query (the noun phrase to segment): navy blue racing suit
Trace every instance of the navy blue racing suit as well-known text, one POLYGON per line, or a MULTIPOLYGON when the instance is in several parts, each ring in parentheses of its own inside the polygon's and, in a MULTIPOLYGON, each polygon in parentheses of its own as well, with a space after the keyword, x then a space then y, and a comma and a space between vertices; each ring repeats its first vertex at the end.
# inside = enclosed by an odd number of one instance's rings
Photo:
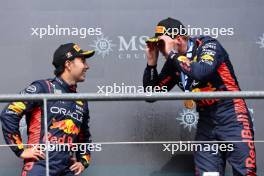
MULTIPOLYGON (((254 134, 252 121, 244 99, 230 99, 226 100, 214 99, 204 99, 202 100, 196 100, 196 107, 199 114, 196 136, 196 141, 242 141, 240 142, 233 142, 233 151, 223 151, 216 154, 206 151, 196 151, 194 155, 196 171, 196 176, 202 176, 204 172, 219 172, 221 176, 224 175, 226 160, 232 165, 234 175, 245 176, 256 176, 256 156, 254 142, 254 134)), ((184 56, 174 52, 170 52, 168 57, 159 75, 156 67, 147 65, 144 72, 143 81, 144 88, 157 86, 161 87, 166 86, 169 92, 176 84, 183 90, 195 92, 232 91, 241 91, 227 52, 225 50, 217 40, 207 36, 203 36, 196 38, 190 38, 188 41, 188 50, 184 56)))
MULTIPOLYGON (((48 141, 52 144, 62 144, 87 143, 91 143, 88 123, 89 121, 89 113, 87 101, 80 100, 72 101, 59 101, 48 101, 47 105, 48 127, 48 141)), ((3 135, 7 144, 16 144, 10 148, 19 157, 25 148, 22 143, 21 135, 19 129, 19 123, 22 117, 25 116, 27 125, 28 144, 45 144, 46 141, 44 133, 44 120, 43 101, 23 101, 19 102, 12 102, 5 107, 0 116, 2 124, 3 135)), ((90 160, 90 155, 89 146, 86 151, 72 150, 73 146, 69 145, 63 149, 49 149, 49 162, 50 176, 60 176, 65 175, 70 176, 75 175, 69 168, 72 163, 73 152, 76 154, 77 161, 79 161, 86 167, 88 167, 90 160)), ((21 92, 23 94, 29 94, 52 93, 58 94, 65 93, 76 93, 76 86, 70 86, 62 79, 56 76, 54 79, 40 80, 34 82, 21 92)), ((22 176, 45 176, 46 168, 45 160, 42 159, 38 161, 31 159, 24 160, 24 164, 22 172, 22 176)))

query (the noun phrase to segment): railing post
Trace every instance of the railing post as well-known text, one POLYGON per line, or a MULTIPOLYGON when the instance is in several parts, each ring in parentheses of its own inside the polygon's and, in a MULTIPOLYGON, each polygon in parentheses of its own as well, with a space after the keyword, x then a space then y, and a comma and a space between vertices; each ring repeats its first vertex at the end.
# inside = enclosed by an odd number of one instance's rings
POLYGON ((47 99, 45 98, 43 98, 43 104, 44 108, 43 106, 44 114, 44 121, 45 135, 44 133, 45 137, 45 150, 46 148, 45 152, 46 166, 46 176, 49 176, 49 147, 48 132, 48 125, 47 121, 48 123, 47 108, 47 99))

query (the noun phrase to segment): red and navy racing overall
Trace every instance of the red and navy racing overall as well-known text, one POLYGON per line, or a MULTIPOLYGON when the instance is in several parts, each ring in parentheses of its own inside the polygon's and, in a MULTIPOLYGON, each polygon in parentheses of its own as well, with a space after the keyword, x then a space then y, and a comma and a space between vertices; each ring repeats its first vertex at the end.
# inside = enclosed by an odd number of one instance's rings
MULTIPOLYGON (((48 101, 47 105, 48 125, 48 139, 50 143, 57 144, 86 143, 91 143, 88 123, 89 121, 89 111, 87 102, 82 100, 70 101, 58 101, 48 101)), ((4 138, 7 144, 18 144, 11 147, 11 148, 18 157, 25 149, 22 143, 21 135, 19 129, 19 123, 23 115, 25 115, 27 126, 28 144, 45 144, 46 140, 44 134, 44 120, 43 101, 23 101, 19 102, 13 102, 7 105, 2 112, 0 117, 1 119, 4 138)), ((23 91, 20 93, 25 94, 56 93, 58 94, 63 93, 76 93, 76 86, 69 86, 62 78, 56 77, 52 79, 35 81, 23 91)), ((69 168, 72 163, 72 151, 67 150, 68 149, 62 151, 52 150, 49 151, 49 176, 73 176, 74 174, 69 168)), ((33 159, 28 159, 24 161, 22 176, 45 176, 46 168, 45 160, 42 159, 37 161, 33 159)), ((76 151, 77 160, 81 162, 86 167, 88 167, 90 160, 90 151, 88 150, 82 152, 76 151)))
MULTIPOLYGON (((219 172, 221 176, 225 173, 226 160, 230 163, 233 169, 233 174, 240 176, 256 176, 256 156, 254 142, 254 134, 252 121, 244 99, 204 99, 196 101, 196 107, 199 114, 199 118, 196 135, 196 141, 242 141, 233 143, 234 151, 217 152, 219 154, 212 154, 212 152, 199 151, 195 152, 194 156, 197 176, 202 176, 204 172, 219 172)), ((160 73, 157 72, 156 66, 147 66, 144 71, 143 82, 144 87, 151 86, 166 86, 169 91, 177 84, 182 90, 195 92, 232 91, 241 91, 227 52, 225 50, 217 40, 207 36, 202 36, 197 38, 190 38, 188 41, 188 50, 185 55, 180 55, 175 52, 170 52, 168 57, 160 73)))

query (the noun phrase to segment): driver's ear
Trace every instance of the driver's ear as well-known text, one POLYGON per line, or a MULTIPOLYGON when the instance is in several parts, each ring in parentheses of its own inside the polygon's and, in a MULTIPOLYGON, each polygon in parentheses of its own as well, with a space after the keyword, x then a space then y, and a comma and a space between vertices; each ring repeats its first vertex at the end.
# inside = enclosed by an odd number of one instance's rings
POLYGON ((179 35, 177 35, 174 39, 174 41, 177 43, 175 44, 179 44, 181 41, 181 39, 179 35))
POLYGON ((68 60, 65 62, 65 68, 69 70, 70 70, 70 66, 71 62, 72 61, 68 60))

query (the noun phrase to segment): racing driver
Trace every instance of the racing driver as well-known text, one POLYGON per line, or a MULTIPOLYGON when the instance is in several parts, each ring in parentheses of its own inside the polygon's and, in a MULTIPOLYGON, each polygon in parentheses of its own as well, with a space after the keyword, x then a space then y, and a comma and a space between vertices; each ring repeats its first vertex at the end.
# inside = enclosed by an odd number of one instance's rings
MULTIPOLYGON (((159 22, 156 27, 155 36, 146 41, 147 66, 144 71, 143 82, 144 87, 151 86, 157 86, 161 87, 166 86, 169 91, 177 84, 183 91, 201 92, 210 91, 241 91, 227 52, 216 39, 206 36, 200 36, 196 38, 192 38, 187 35, 186 29, 179 20, 168 18, 159 22), (166 60, 159 75, 156 68, 159 51, 164 56, 166 60)), ((196 176, 202 176, 207 173, 217 173, 221 176, 225 175, 225 165, 227 160, 233 168, 233 174, 237 176, 256 176, 256 158, 254 142, 254 134, 252 121, 244 99, 229 99, 225 100, 219 99, 204 99, 193 102, 185 103, 186 108, 193 108, 196 103, 196 108, 199 113, 199 118, 195 140, 199 141, 216 141, 216 144, 224 143, 230 141, 239 141, 233 143, 233 151, 221 151, 216 154, 206 151, 195 151, 194 154, 196 176)))
MULTIPOLYGON (((19 129, 19 123, 22 117, 25 116, 27 125, 28 144, 45 144, 46 141, 44 131, 44 114, 42 101, 22 101, 20 102, 13 102, 7 105, 2 112, 0 118, 1 118, 3 134, 7 144, 12 144, 11 148, 16 155, 24 160, 24 164, 22 172, 22 176, 45 176, 46 171, 45 156, 44 151, 39 147, 32 147, 32 145, 23 146, 21 135, 19 129)), ((61 45, 55 52, 52 63, 55 67, 55 72, 56 77, 52 79, 40 80, 35 81, 20 93, 25 94, 33 94, 52 93, 56 94, 71 93, 76 93, 77 83, 84 81, 86 72, 89 68, 85 59, 94 56, 94 51, 83 51, 77 44, 71 43, 61 45)), ((88 123, 90 118, 87 101, 79 100, 77 101, 48 101, 47 105, 48 125, 48 142, 55 144, 90 143, 91 143, 88 123)), ((88 167, 90 162, 90 151, 86 150, 83 152, 76 151, 76 156, 72 155, 72 151, 49 151, 49 176, 67 176, 78 175, 88 167)))

